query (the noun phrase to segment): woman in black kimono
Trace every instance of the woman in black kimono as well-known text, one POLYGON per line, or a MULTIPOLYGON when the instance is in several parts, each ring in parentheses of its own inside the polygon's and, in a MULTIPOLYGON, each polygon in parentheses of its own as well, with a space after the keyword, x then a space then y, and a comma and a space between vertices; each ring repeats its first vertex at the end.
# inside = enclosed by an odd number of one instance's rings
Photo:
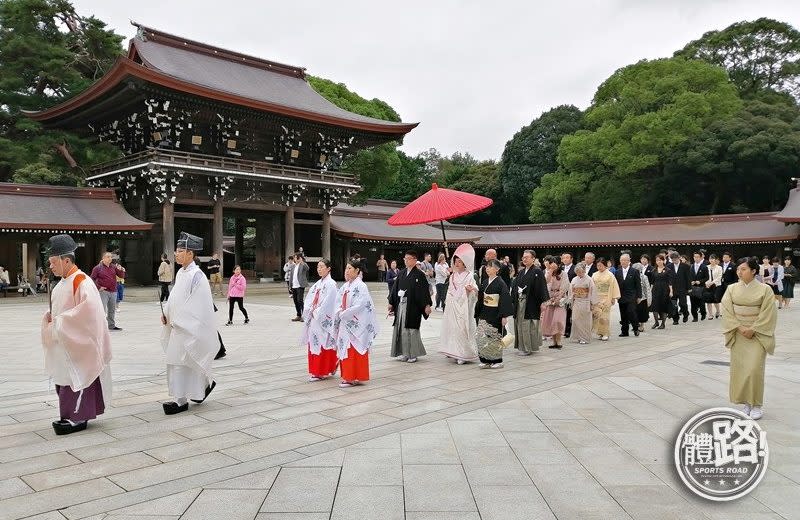
POLYGON ((501 266, 498 260, 494 259, 488 261, 485 267, 489 282, 481 286, 475 311, 475 315, 477 322, 477 344, 480 363, 479 368, 503 368, 502 352, 504 346, 502 342, 504 327, 508 317, 513 315, 513 305, 508 287, 502 278, 497 276, 501 266))
POLYGON ((652 273, 653 283, 651 291, 652 297, 651 305, 650 309, 653 314, 654 320, 653 328, 665 329, 666 317, 671 314, 672 308, 673 287, 674 271, 666 266, 666 260, 664 256, 660 254, 656 258, 656 266, 652 273))

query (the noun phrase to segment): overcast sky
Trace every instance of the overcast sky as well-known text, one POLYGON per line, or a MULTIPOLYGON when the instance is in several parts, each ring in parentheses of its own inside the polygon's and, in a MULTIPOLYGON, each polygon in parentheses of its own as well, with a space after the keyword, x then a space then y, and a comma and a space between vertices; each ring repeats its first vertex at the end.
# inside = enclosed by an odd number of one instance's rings
POLYGON ((256 56, 306 68, 308 73, 344 83, 365 98, 379 97, 395 108, 405 122, 420 122, 419 127, 408 135, 402 149, 412 155, 432 147, 447 155, 460 150, 481 159, 498 159, 511 136, 547 109, 564 103, 586 108, 599 84, 618 68, 645 58, 666 57, 708 30, 721 29, 734 22, 768 16, 800 27, 800 0, 689 0, 501 1, 409 0, 394 2, 341 0, 288 2, 231 0, 138 1, 72 0, 80 15, 93 14, 130 39, 135 34, 130 20, 185 37, 256 56))

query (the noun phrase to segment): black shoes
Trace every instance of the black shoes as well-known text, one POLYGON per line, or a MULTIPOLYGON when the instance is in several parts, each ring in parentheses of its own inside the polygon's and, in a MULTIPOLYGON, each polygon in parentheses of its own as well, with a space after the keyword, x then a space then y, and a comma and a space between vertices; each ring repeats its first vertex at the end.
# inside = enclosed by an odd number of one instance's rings
POLYGON ((621 333, 620 332, 619 337, 629 337, 629 333, 621 333))
POLYGON ((183 412, 188 410, 188 402, 182 405, 179 405, 175 402, 168 402, 162 404, 165 415, 172 415, 183 412))
POLYGON ((684 323, 686 323, 688 320, 688 315, 684 315, 682 321, 684 323))
POLYGON ((250 322, 249 318, 245 318, 244 323, 244 324, 248 324, 250 322))
POLYGON ((198 404, 203 402, 208 396, 215 387, 217 382, 213 381, 212 381, 211 385, 208 386, 205 391, 205 397, 201 400, 199 400, 191 399, 191 401, 198 404))
POLYGON ((634 336, 638 337, 640 333, 638 329, 635 329, 634 332, 634 336))
POLYGON ((665 329, 665 324, 663 321, 658 328, 661 329, 665 329))
POLYGON ((673 325, 679 325, 679 321, 677 320, 673 320, 673 325))
POLYGON ((659 328, 659 322, 656 321, 651 328, 651 329, 655 329, 659 328))
POLYGON ((560 349, 564 347, 561 345, 554 344, 549 346, 548 347, 548 348, 553 349, 560 349))
POLYGON ((60 420, 58 421, 53 421, 52 426, 56 435, 65 435, 85 430, 87 427, 87 421, 79 422, 74 424, 67 420, 60 420))
POLYGON ((217 354, 214 359, 214 360, 218 360, 226 356, 226 351, 223 349, 221 349, 217 354))
POLYGON ((224 325, 228 326, 233 325, 233 322, 231 321, 229 321, 224 325))
POLYGON ((124 330, 121 328, 116 326, 112 328, 109 328, 110 331, 119 331, 124 330))

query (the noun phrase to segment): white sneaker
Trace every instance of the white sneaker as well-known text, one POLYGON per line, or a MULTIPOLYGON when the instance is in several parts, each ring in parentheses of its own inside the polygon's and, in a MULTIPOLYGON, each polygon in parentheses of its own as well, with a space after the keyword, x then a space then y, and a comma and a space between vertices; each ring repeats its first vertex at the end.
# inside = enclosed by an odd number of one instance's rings
POLYGON ((743 407, 743 412, 744 414, 749 416, 751 411, 751 407, 749 404, 745 404, 743 407))
POLYGON ((504 364, 501 362, 497 363, 495 363, 491 364, 489 368, 494 369, 496 369, 503 368, 504 364))
POLYGON ((763 412, 761 408, 762 407, 753 407, 749 414, 750 418, 754 420, 758 420, 763 417, 763 412))
POLYGON ((609 337, 607 336, 601 336, 600 340, 603 341, 608 341, 609 337))
POLYGON ((485 363, 479 363, 478 366, 479 368, 484 369, 489 367, 489 365, 485 363))
POLYGON ((458 359, 457 362, 458 365, 462 365, 466 362, 462 359, 458 359))
POLYGON ((404 362, 408 361, 409 358, 406 356, 404 355, 402 355, 396 358, 399 361, 404 362))
POLYGON ((408 358, 406 361, 409 363, 413 363, 417 362, 417 358, 415 357, 411 358, 408 358))

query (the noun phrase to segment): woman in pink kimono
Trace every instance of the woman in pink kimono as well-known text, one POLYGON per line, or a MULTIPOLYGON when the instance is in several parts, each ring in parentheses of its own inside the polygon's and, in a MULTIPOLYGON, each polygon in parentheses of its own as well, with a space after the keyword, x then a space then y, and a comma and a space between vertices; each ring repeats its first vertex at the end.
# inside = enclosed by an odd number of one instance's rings
POLYGON ((590 343, 592 332, 592 306, 597 303, 597 294, 592 278, 586 275, 586 265, 580 262, 575 268, 576 275, 570 283, 570 294, 569 298, 572 309, 572 322, 571 337, 572 341, 584 345, 590 343))
POLYGON ((560 342, 565 330, 566 322, 566 305, 570 285, 567 274, 562 272, 562 266, 554 256, 547 255, 544 260, 546 270, 545 274, 550 299, 542 304, 541 321, 542 336, 551 337, 554 343, 547 348, 556 349, 562 349, 560 342))

